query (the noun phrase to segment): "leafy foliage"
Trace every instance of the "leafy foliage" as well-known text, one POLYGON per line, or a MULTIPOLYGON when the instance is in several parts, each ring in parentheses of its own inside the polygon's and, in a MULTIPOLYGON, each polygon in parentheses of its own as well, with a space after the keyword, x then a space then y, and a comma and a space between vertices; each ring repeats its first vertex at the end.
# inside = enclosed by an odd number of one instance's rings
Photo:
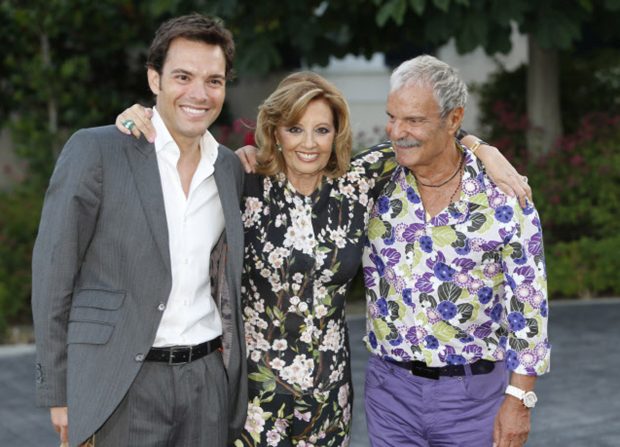
POLYGON ((620 247, 620 222, 617 218, 617 211, 620 207, 620 155, 617 150, 620 140, 620 124, 619 85, 615 77, 608 74, 616 72, 620 66, 620 56, 612 57, 610 50, 602 49, 576 61, 564 55, 562 96, 566 100, 563 108, 565 122, 569 123, 571 133, 562 139, 548 155, 538 160, 529 160, 523 151, 527 126, 524 101, 515 86, 524 81, 524 67, 511 73, 499 72, 490 83, 480 88, 483 119, 487 124, 491 141, 519 163, 521 172, 527 172, 534 191, 536 206, 540 213, 544 231, 550 295, 557 297, 595 296, 620 293, 617 271, 620 264, 617 259, 617 251, 620 247))
POLYGON ((620 234, 620 222, 617 217, 617 211, 620 207, 620 196, 617 189, 620 184, 620 154, 617 149, 620 142, 620 116, 612 116, 598 113, 587 115, 583 120, 577 132, 565 138, 554 151, 531 166, 530 174, 536 194, 536 203, 544 223, 546 243, 572 242, 584 239, 599 240, 620 234))
POLYGON ((8 1, 1 4, 0 13, 6 19, 0 32, 0 41, 3 49, 2 66, 8 75, 2 84, 3 105, 17 153, 30 163, 30 180, 45 184, 51 172, 54 160, 62 143, 74 129, 111 121, 115 114, 133 99, 145 98, 147 94, 143 65, 144 46, 149 40, 143 36, 152 33, 152 28, 140 25, 151 23, 148 13, 137 10, 129 0, 110 0, 98 3, 85 0, 32 0, 27 2, 8 1))
MULTIPOLYGON (((482 45, 489 54, 510 50, 511 21, 518 23, 521 31, 533 33, 540 42, 555 48, 566 48, 582 42, 608 41, 618 37, 619 0, 528 1, 456 0, 265 0, 258 2, 239 0, 153 0, 146 2, 127 0, 3 0, 0 4, 0 49, 0 128, 9 127, 16 151, 28 165, 29 171, 24 183, 0 195, 0 233, 3 243, 0 261, 0 315, 4 318, 26 318, 29 300, 29 257, 42 195, 61 145, 75 129, 112 122, 118 111, 135 102, 149 103, 150 93, 145 82, 144 61, 147 47, 157 26, 167 18, 196 11, 221 17, 235 36, 238 52, 236 65, 239 73, 266 73, 274 69, 298 67, 302 59, 309 64, 325 65, 331 56, 343 56, 348 53, 369 57, 377 51, 386 53, 388 61, 397 63, 422 51, 429 52, 454 37, 459 51, 466 52, 482 45)), ((617 72, 604 73, 607 80, 618 79, 617 72)))
POLYGON ((144 53, 156 26, 167 15, 177 13, 181 2, 145 2, 139 6, 128 0, 108 0, 104 3, 85 0, 8 0, 0 3, 0 46, 3 50, 0 59, 0 65, 3 75, 0 81, 0 127, 9 128, 15 151, 26 163, 28 172, 24 179, 10 190, 0 193, 0 339, 7 322, 26 323, 30 320, 30 257, 40 215, 42 198, 57 155, 63 143, 75 129, 112 122, 118 111, 136 100, 147 101, 149 97, 144 70, 144 53))
POLYGON ((513 0, 506 2, 491 0, 392 0, 386 1, 372 0, 379 8, 376 16, 377 25, 386 28, 395 25, 399 26, 405 23, 413 16, 422 17, 424 21, 423 31, 426 40, 439 45, 454 36, 459 52, 466 53, 481 45, 489 55, 510 50, 511 22, 516 23, 522 33, 532 35, 542 48, 567 50, 583 39, 583 29, 601 19, 606 25, 599 33, 608 39, 619 34, 612 24, 617 22, 620 4, 617 0, 570 0, 561 2, 556 0, 541 0, 534 2, 527 0, 513 0))
POLYGON ((618 275, 618 253, 620 249, 620 236, 611 236, 596 240, 587 237, 571 242, 561 242, 547 247, 549 286, 550 293, 556 296, 571 297, 617 296, 620 290, 620 275, 618 275))
MULTIPOLYGON (((583 116, 595 112, 615 115, 620 113, 620 55, 615 48, 602 47, 577 56, 573 51, 561 54, 561 76, 562 117, 570 142, 571 136, 581 129, 583 116)), ((492 75, 486 84, 473 86, 472 90, 479 94, 480 101, 481 121, 485 138, 501 149, 509 158, 517 163, 520 169, 525 170, 527 163, 534 160, 529 160, 526 149, 526 132, 529 126, 526 114, 526 103, 523 91, 526 81, 526 66, 521 66, 509 72, 500 68, 492 75)))
POLYGON ((530 54, 527 84, 522 84, 529 101, 527 113, 532 126, 528 133, 527 143, 530 156, 537 157, 546 152, 554 139, 560 137, 563 131, 557 86, 560 78, 557 63, 557 53, 596 41, 608 44, 617 43, 620 36, 617 25, 620 15, 620 8, 617 0, 540 0, 535 2, 528 0, 513 0, 506 2, 491 0, 440 0, 407 2, 403 0, 392 0, 385 2, 374 1, 378 4, 382 3, 378 23, 385 27, 408 22, 404 19, 414 13, 424 18, 423 32, 427 41, 437 45, 453 37, 458 51, 463 54, 480 46, 490 55, 500 52, 507 52, 511 47, 510 37, 513 23, 517 25, 520 32, 528 35, 530 54), (543 100, 539 93, 544 91, 547 97, 543 100))
POLYGON ((43 196, 42 191, 35 188, 21 187, 10 193, 0 193, 0 335, 4 332, 8 323, 26 323, 30 321, 30 264, 33 242, 36 235, 43 196))

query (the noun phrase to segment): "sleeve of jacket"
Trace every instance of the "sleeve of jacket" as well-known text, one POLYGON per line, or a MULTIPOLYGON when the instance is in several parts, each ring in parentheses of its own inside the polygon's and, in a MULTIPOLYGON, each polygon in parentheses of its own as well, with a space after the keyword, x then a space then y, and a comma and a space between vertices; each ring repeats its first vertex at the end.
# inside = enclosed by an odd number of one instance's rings
MULTIPOLYGON (((241 277, 237 278, 237 293, 235 297, 230 297, 236 304, 237 312, 235 312, 238 331, 238 344, 236 348, 238 355, 239 365, 237 377, 231 378, 229 384, 230 408, 230 417, 228 439, 230 444, 238 438, 244 426, 246 418, 248 403, 248 391, 247 366, 244 327, 241 299, 240 295, 241 291, 241 277)), ((235 154, 232 160, 232 170, 235 176, 235 185, 237 188, 237 196, 240 204, 242 198, 245 175, 241 163, 235 154)), ((243 241, 243 233, 240 236, 243 241)), ((240 223, 241 232, 243 227, 240 223)))
POLYGON ((57 162, 45 197, 38 234, 34 247, 32 265, 32 306, 36 347, 36 380, 37 404, 41 406, 66 406, 67 330, 74 284, 79 271, 81 262, 93 235, 101 202, 102 166, 100 155, 96 142, 89 131, 81 130, 72 136, 63 149, 57 162))

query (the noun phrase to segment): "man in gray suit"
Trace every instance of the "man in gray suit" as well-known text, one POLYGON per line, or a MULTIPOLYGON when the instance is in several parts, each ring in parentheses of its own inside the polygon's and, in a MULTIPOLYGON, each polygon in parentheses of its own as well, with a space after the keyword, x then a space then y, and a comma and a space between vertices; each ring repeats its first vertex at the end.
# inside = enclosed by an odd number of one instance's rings
POLYGON ((76 446, 95 436, 96 446, 224 446, 244 424, 247 405, 245 350, 239 301, 243 240, 239 203, 243 178, 239 160, 231 151, 219 145, 207 130, 221 112, 235 49, 230 32, 210 18, 195 14, 170 20, 159 27, 148 54, 148 84, 157 98, 154 121, 158 137, 153 144, 120 133, 112 126, 79 130, 68 142, 60 155, 47 193, 33 257, 33 311, 37 349, 36 372, 38 404, 50 408, 52 421, 62 440, 76 446))

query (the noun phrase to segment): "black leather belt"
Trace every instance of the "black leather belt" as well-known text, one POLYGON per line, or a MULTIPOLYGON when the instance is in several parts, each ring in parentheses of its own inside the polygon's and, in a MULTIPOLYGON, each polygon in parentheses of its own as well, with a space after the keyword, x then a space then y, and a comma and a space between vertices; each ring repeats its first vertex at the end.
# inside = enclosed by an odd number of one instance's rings
POLYGON ((429 367, 423 362, 418 361, 400 362, 389 360, 387 362, 408 370, 414 375, 427 378, 429 379, 438 380, 440 376, 463 376, 467 375, 467 369, 471 369, 471 375, 478 375, 487 374, 493 371, 495 366, 495 362, 481 359, 469 365, 449 365, 441 367, 429 367))
POLYGON ((188 363, 192 361, 197 360, 221 348, 222 346, 221 337, 197 345, 191 346, 176 346, 161 348, 152 348, 145 357, 145 361, 167 362, 168 364, 173 365, 188 363))

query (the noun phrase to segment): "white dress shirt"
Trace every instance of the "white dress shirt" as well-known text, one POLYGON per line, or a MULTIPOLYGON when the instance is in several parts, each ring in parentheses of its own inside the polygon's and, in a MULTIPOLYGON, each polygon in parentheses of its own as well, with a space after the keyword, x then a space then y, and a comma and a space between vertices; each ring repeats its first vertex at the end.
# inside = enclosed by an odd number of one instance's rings
POLYGON ((216 338, 222 334, 222 325, 219 313, 212 296, 209 272, 210 255, 224 228, 224 219, 222 207, 213 173, 218 151, 218 143, 208 131, 203 136, 200 143, 201 157, 191 182, 188 197, 184 193, 177 167, 181 151, 155 109, 152 121, 156 131, 155 148, 162 186, 168 229, 172 279, 172 287, 153 346, 158 347, 181 345, 195 345, 216 338))

